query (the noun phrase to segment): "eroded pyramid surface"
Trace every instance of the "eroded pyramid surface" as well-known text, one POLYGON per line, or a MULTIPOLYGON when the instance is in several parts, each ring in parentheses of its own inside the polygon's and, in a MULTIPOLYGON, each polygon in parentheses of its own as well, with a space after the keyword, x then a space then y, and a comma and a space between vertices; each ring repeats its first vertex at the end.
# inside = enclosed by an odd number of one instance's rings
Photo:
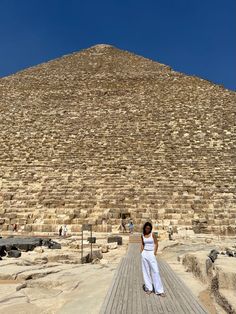
POLYGON ((94 224, 99 231, 103 220, 109 225, 119 225, 121 214, 129 214, 137 226, 148 220, 161 224, 193 227, 196 232, 209 232, 234 233, 236 224, 235 183, 235 113, 236 93, 202 79, 175 72, 169 67, 108 45, 98 45, 88 49, 30 68, 0 80, 0 221, 2 230, 6 230, 12 223, 17 223, 28 231, 56 231, 61 223, 67 223, 70 231, 79 231, 82 223, 89 222, 94 224))

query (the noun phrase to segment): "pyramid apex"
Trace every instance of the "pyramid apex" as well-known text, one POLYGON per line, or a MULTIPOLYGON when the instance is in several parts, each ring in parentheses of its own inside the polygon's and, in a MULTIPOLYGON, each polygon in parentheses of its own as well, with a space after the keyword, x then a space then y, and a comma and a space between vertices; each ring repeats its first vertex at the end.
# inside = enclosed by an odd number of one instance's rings
POLYGON ((115 47, 109 44, 97 44, 95 45, 90 47, 89 49, 103 50, 104 49, 109 48, 113 48, 115 47))

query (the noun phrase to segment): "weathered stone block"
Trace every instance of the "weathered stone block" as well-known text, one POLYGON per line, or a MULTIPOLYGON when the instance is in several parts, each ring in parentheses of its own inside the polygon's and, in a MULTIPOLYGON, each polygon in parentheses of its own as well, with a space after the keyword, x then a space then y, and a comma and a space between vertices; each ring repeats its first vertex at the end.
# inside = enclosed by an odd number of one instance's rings
POLYGON ((120 236, 110 236, 110 238, 109 236, 107 240, 109 244, 110 243, 113 243, 114 242, 118 244, 118 245, 122 245, 122 237, 120 236))

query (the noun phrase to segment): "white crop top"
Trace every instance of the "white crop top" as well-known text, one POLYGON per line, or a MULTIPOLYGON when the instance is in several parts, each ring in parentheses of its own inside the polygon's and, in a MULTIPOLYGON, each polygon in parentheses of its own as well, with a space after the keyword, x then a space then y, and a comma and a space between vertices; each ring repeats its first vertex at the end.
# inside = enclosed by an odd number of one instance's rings
POLYGON ((144 235, 142 235, 143 239, 144 246, 144 250, 150 251, 154 251, 155 244, 154 241, 152 233, 151 234, 148 238, 144 237, 144 235))

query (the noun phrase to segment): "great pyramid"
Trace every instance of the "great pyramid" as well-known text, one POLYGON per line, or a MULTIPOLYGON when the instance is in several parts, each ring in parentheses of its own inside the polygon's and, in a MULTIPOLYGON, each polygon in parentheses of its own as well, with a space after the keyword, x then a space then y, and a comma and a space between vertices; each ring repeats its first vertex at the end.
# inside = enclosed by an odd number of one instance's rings
POLYGON ((72 233, 79 231, 82 223, 93 223, 96 230, 101 230, 104 222, 109 226, 120 224, 120 217, 130 216, 137 228, 147 220, 156 221, 164 225, 191 227, 197 232, 220 232, 224 234, 235 234, 236 228, 235 170, 235 123, 234 112, 236 101, 236 93, 202 79, 176 72, 169 67, 108 45, 97 45, 85 50, 80 51, 22 71, 8 77, 0 79, 0 142, 0 229, 6 230, 14 223, 24 227, 25 231, 55 232, 60 224, 66 223, 72 233))

